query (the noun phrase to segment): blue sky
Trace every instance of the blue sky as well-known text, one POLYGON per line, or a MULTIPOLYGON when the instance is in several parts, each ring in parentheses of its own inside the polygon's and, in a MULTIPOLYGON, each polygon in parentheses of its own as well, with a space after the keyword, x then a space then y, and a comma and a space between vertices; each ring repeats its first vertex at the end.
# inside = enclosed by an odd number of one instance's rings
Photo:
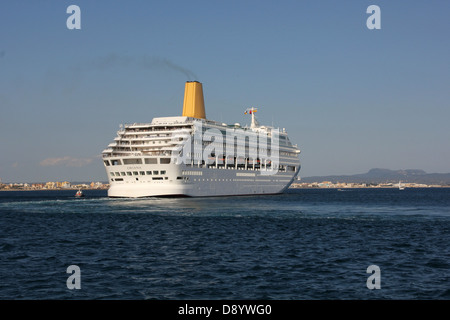
POLYGON ((207 118, 228 123, 250 123, 250 118, 243 113, 247 107, 258 107, 258 118, 261 123, 287 129, 292 141, 301 148, 302 176, 363 173, 372 168, 405 169, 422 169, 428 172, 450 172, 450 41, 449 1, 245 1, 68 1, 9 1, 1 4, 0 11, 0 176, 3 182, 74 181, 107 181, 100 154, 113 139, 121 123, 148 122, 154 117, 181 115, 185 80, 197 80, 203 83, 207 118), (68 30, 66 8, 73 3, 81 8, 81 30, 68 30), (373 3, 381 8, 381 30, 368 30, 366 8, 373 3))

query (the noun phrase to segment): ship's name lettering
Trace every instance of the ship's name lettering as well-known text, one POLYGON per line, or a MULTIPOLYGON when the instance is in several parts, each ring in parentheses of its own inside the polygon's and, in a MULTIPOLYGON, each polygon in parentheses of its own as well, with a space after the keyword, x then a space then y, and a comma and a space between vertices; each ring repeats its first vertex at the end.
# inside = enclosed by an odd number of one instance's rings
POLYGON ((141 166, 127 166, 127 170, 140 169, 141 169, 141 166))

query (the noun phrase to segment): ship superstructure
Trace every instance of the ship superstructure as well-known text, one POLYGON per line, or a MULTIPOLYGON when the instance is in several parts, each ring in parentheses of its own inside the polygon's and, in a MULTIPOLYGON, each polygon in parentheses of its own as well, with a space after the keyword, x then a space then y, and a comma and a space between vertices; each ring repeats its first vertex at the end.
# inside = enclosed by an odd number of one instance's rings
POLYGON ((185 94, 182 116, 154 118, 151 123, 135 123, 121 126, 114 141, 103 152, 103 160, 110 185, 108 197, 193 196, 209 196, 275 194, 283 192, 295 179, 300 169, 299 148, 291 143, 285 131, 259 125, 255 116, 256 108, 249 108, 246 112, 252 116, 251 127, 242 127, 238 124, 230 125, 206 119, 202 84, 196 81, 190 81, 185 83, 185 94))

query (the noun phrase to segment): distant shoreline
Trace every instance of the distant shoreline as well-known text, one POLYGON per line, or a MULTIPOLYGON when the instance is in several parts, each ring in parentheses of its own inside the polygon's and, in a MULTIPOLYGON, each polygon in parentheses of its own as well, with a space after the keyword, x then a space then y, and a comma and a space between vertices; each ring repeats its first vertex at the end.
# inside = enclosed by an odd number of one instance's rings
MULTIPOLYGON (((9 188, 7 189, 0 189, 0 192, 5 191, 7 192, 12 191, 76 191, 79 189, 77 188, 64 188, 46 189, 29 189, 15 188, 9 188)), ((81 190, 108 190, 108 188, 81 188, 81 190)))
MULTIPOLYGON (((342 184, 310 183, 294 183, 288 188, 293 189, 343 189, 341 190, 350 189, 397 189, 399 188, 398 184, 391 184, 393 185, 385 184, 342 184)), ((450 188, 450 185, 436 185, 414 184, 401 184, 406 189, 431 188, 450 188)))
MULTIPOLYGON (((297 186, 291 186, 287 189, 303 189, 318 190, 329 189, 340 190, 345 191, 343 190, 362 189, 396 189, 399 187, 391 186, 381 186, 383 187, 378 186, 356 187, 319 187, 297 186)), ((59 189, 14 189, 8 188, 10 189, 0 189, 0 192, 6 192, 19 191, 23 192, 32 191, 51 191, 49 192, 58 191, 75 191, 79 189, 68 188, 66 189, 61 188, 59 189)), ((416 187, 405 187, 405 190, 410 189, 431 189, 446 188, 450 188, 450 186, 420 186, 416 187)), ((109 188, 84 188, 81 190, 103 190, 107 191, 109 188)))
MULTIPOLYGON (((398 186, 383 186, 381 187, 377 186, 357 187, 308 187, 290 186, 289 189, 335 189, 340 190, 361 189, 398 189, 398 186)), ((450 188, 450 186, 419 186, 417 187, 405 187, 405 189, 423 189, 442 188, 450 188)))
POLYGON ((327 180, 321 180, 323 181, 307 182, 293 182, 289 188, 307 188, 328 189, 326 188, 334 189, 369 188, 397 188, 401 187, 406 189, 410 188, 446 188, 450 187, 450 184, 428 184, 424 183, 402 182, 385 182, 381 183, 367 182, 358 183, 352 182, 334 182, 327 180))

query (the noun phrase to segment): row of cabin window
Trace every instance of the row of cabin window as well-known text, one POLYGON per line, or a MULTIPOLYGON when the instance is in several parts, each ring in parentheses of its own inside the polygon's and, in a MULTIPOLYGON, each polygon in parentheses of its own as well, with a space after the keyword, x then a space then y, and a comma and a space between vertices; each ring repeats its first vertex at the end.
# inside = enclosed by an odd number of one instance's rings
MULTIPOLYGON (((210 168, 214 168, 216 167, 216 163, 214 162, 210 164, 206 164, 204 160, 198 163, 196 163, 192 161, 191 163, 186 163, 187 168, 188 167, 198 167, 202 168, 205 167, 210 168)), ((271 166, 268 164, 267 166, 263 164, 255 164, 255 165, 254 169, 252 164, 247 163, 247 170, 258 170, 266 168, 269 169, 271 166)), ((295 166, 291 166, 279 165, 278 167, 278 171, 283 172, 293 172, 297 171, 295 166)), ((234 164, 219 164, 218 163, 217 168, 224 169, 235 169, 236 165, 234 164)), ((241 170, 245 168, 245 164, 237 164, 237 169, 241 170)))
POLYGON ((124 176, 129 175, 127 176, 138 175, 160 175, 158 174, 165 175, 166 173, 165 169, 160 171, 145 171, 121 172, 110 172, 110 175, 113 176, 124 176))
MULTIPOLYGON (((108 166, 113 165, 111 166, 120 165, 143 164, 143 162, 141 158, 134 158, 130 159, 123 159, 123 164, 121 159, 105 160, 104 161, 105 165, 108 166)), ((157 164, 157 158, 145 158, 144 160, 145 164, 157 164)), ((170 164, 171 160, 170 158, 160 158, 159 164, 170 164)))
MULTIPOLYGON (((168 180, 168 177, 166 176, 164 177, 152 177, 152 180, 168 180)), ((189 179, 189 177, 183 177, 180 176, 176 177, 176 180, 183 180, 188 181, 189 179)), ((124 179, 122 178, 111 178, 111 181, 124 181, 124 179)), ((139 179, 140 178, 136 177, 136 181, 139 181, 139 179)), ((114 176, 114 172, 111 172, 111 175, 114 176)), ((117 172, 116 173, 117 175, 117 172)))

